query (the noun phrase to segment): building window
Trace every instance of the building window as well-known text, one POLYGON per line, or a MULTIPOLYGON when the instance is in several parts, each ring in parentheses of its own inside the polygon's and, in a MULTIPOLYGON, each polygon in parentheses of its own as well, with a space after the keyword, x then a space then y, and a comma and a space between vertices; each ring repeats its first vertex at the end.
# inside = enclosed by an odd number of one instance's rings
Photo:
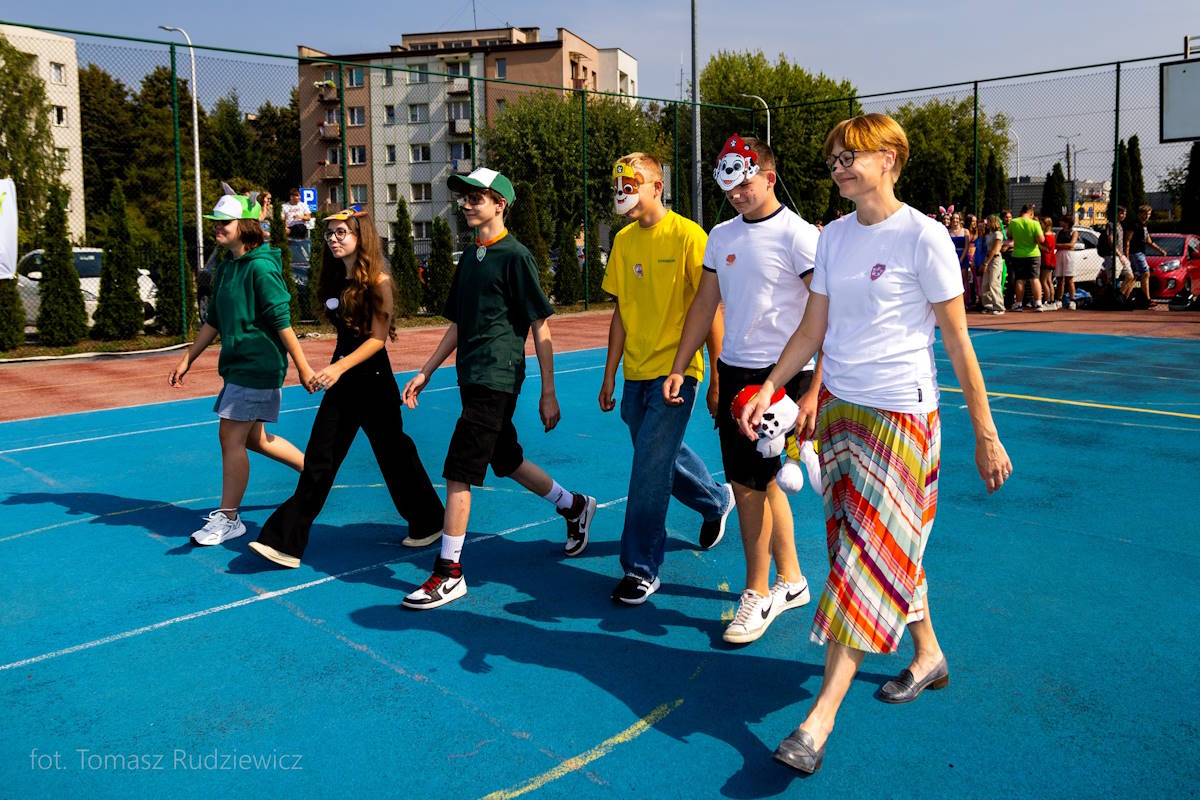
POLYGON ((383 83, 384 86, 393 86, 394 82, 394 71, 390 66, 383 71, 384 78, 383 83))
POLYGON ((428 221, 413 221, 413 235, 415 240, 428 240, 432 238, 432 222, 428 221))
POLYGON ((412 72, 408 72, 408 83, 413 84, 422 84, 428 82, 428 64, 421 64, 419 65, 411 65, 412 72))
POLYGON ((351 203, 362 205, 367 203, 367 186, 364 184, 357 184, 350 186, 351 203))
POLYGON ((409 104, 409 123, 427 123, 429 120, 429 108, 428 104, 409 104))
POLYGON ((362 126, 366 124, 365 113, 365 109, 361 106, 347 108, 348 125, 352 127, 357 126, 362 126))
POLYGON ((396 145, 385 145, 385 162, 388 164, 394 164, 396 161, 396 145))
POLYGON ((503 113, 506 108, 507 102, 505 99, 497 99, 496 104, 496 110, 497 114, 503 113))
POLYGON ((349 87, 360 87, 364 86, 364 72, 363 68, 352 68, 347 71, 347 81, 346 85, 349 87))
POLYGON ((338 123, 338 110, 335 108, 331 108, 326 111, 325 118, 325 124, 334 124, 338 123))
POLYGON ((429 183, 415 183, 411 185, 411 198, 413 202, 428 202, 432 200, 432 185, 429 183))
POLYGON ((364 145, 350 146, 348 149, 349 165, 362 165, 367 163, 367 147, 364 145))
POLYGON ((450 158, 453 160, 469 160, 471 157, 471 147, 469 142, 452 142, 450 145, 450 158))
POLYGON ((53 114, 52 116, 53 124, 57 126, 64 126, 68 125, 67 107, 55 105, 53 108, 53 114))
POLYGON ((396 124, 396 113, 394 105, 387 105, 384 110, 385 112, 385 125, 392 125, 396 124))
POLYGON ((329 203, 335 206, 340 205, 340 189, 341 189, 340 185, 334 184, 329 187, 328 197, 329 203))
POLYGON ((470 100, 464 100, 462 101, 451 101, 447 103, 448 112, 450 120, 465 119, 470 119, 470 100))
POLYGON ((66 85, 66 69, 64 64, 55 62, 50 62, 50 79, 53 84, 66 85))
POLYGON ((330 83, 336 83, 336 77, 337 79, 336 71, 332 69, 328 69, 324 71, 324 76, 323 80, 330 83))
POLYGON ((469 66, 469 62, 465 61, 459 61, 446 64, 446 71, 449 75, 456 76, 469 76, 470 72, 469 66))
POLYGON ((470 47, 472 41, 468 40, 457 40, 453 41, 446 42, 446 48, 455 48, 470 47))
POLYGON ((394 203, 398 200, 397 184, 391 183, 386 185, 386 190, 387 202, 394 203))
POLYGON ((410 159, 413 163, 424 162, 429 162, 431 159, 431 150, 429 144, 414 144, 410 146, 410 159))
POLYGON ((326 163, 332 165, 340 164, 340 148, 336 147, 327 147, 326 163))
POLYGON ((506 79, 506 58, 498 58, 495 63, 496 69, 496 77, 500 79, 506 79))

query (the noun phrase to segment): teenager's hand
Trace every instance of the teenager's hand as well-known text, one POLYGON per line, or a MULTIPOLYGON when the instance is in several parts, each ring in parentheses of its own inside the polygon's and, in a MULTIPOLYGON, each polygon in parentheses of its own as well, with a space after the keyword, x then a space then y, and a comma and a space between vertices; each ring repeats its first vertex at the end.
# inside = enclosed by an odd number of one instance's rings
POLYGON ((685 401, 679 395, 680 390, 684 382, 684 376, 678 373, 671 373, 666 379, 662 386, 662 393, 665 404, 675 406, 680 405, 685 401))
POLYGON ((765 412, 771 405, 770 399, 775 392, 775 388, 768 380, 763 385, 750 402, 746 404, 739 418, 739 429, 748 439, 757 442, 759 438, 756 429, 760 423, 765 412))
POLYGON ((539 413, 544 426, 545 432, 549 432, 557 425, 561 418, 560 409, 555 393, 553 391, 541 394, 539 404, 539 413))
POLYGON ((809 389, 800 397, 798 402, 799 412, 795 429, 797 438, 803 441, 814 438, 816 429, 818 402, 818 393, 809 389))
POLYGON ((173 387, 182 386, 184 381, 184 377, 190 368, 190 359, 186 354, 172 371, 169 376, 169 385, 173 387))
POLYGON ((715 375, 713 375, 706 396, 706 403, 711 417, 715 421, 717 417, 719 397, 719 388, 715 375))
POLYGON ((599 405, 602 412, 611 412, 615 407, 615 403, 613 399, 615 388, 615 378, 607 376, 604 377, 598 399, 599 405))
POLYGON ((327 390, 336 384, 343 372, 343 370, 336 364, 331 364, 318 372, 311 375, 309 385, 311 391, 327 390))
POLYGON ((427 378, 423 372, 418 372, 415 376, 408 381, 405 386, 402 393, 402 400, 408 408, 414 409, 418 406, 417 397, 427 383, 427 378))

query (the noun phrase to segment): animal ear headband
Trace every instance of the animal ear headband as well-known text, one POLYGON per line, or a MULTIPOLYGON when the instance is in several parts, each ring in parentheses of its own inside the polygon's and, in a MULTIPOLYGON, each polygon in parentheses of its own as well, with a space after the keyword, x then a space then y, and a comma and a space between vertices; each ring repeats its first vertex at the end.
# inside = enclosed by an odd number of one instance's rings
POLYGON ((734 134, 727 141, 718 158, 713 174, 722 191, 728 191, 745 181, 754 177, 759 171, 757 156, 752 148, 739 135, 734 134))
POLYGON ((939 206, 939 211, 941 215, 946 216, 952 216, 954 213, 955 207, 952 203, 948 208, 946 207, 939 206))

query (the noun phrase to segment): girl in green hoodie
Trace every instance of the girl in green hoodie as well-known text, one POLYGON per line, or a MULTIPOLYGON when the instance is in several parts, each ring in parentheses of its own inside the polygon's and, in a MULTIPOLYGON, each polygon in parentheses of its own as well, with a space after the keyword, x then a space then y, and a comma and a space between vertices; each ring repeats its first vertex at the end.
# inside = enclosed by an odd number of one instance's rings
POLYGON ((303 468, 303 454, 287 440, 267 433, 263 423, 277 421, 288 354, 296 365, 302 385, 308 388, 313 376, 290 323, 290 295, 283 281, 280 253, 264 243, 264 233, 258 220, 261 208, 253 198, 226 193, 206 218, 213 220, 216 242, 230 256, 216 267, 208 315, 193 344, 169 376, 171 386, 181 385, 193 362, 220 334, 222 345, 217 368, 225 383, 213 409, 220 416, 219 435, 222 452, 222 488, 220 508, 210 513, 204 526, 191 535, 198 545, 215 545, 244 534, 247 529, 237 513, 249 478, 248 448, 299 471, 303 468))

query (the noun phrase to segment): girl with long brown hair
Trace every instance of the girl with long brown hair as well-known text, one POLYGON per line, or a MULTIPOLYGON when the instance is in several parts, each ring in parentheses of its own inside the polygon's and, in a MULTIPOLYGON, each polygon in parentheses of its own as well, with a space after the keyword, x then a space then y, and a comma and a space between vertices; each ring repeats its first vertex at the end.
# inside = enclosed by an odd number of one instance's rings
POLYGON ((378 234, 366 211, 348 209, 326 218, 323 260, 317 295, 326 316, 337 330, 337 343, 330 365, 316 373, 309 384, 310 391, 325 391, 306 449, 304 465, 295 493, 271 515, 251 549, 266 559, 285 567, 297 568, 307 544, 312 523, 323 507, 339 468, 360 428, 366 433, 397 511, 409 524, 408 546, 420 546, 434 542, 441 534, 444 508, 409 436, 401 428, 401 397, 385 349, 386 339, 395 339, 392 278, 387 270, 378 234))

